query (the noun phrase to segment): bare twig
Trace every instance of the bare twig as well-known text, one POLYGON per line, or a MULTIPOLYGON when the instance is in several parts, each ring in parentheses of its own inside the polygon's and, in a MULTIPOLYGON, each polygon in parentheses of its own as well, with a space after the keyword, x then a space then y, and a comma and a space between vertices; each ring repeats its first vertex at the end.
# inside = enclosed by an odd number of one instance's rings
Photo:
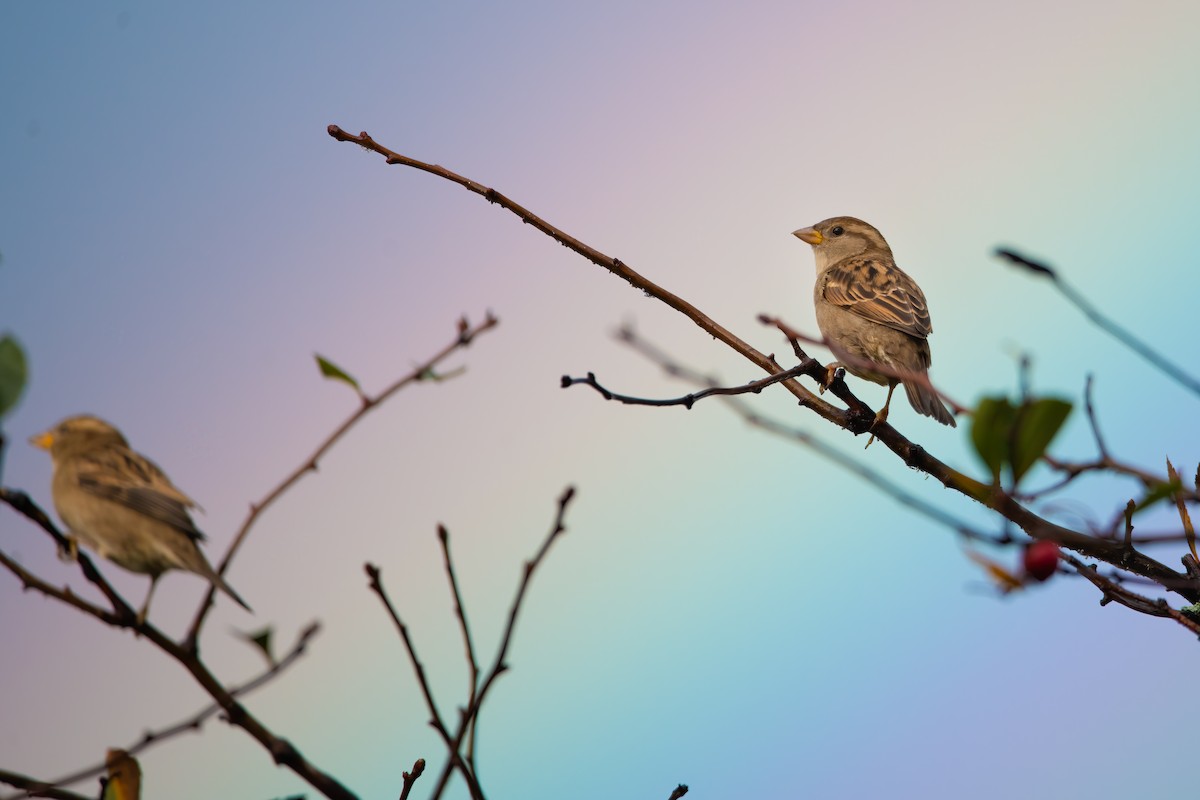
MULTIPOLYGON (((98 572, 86 554, 78 553, 78 563, 88 580, 97 585, 113 604, 115 611, 110 612, 83 600, 66 588, 60 590, 29 572, 0 551, 0 563, 16 575, 26 586, 74 607, 112 626, 133 628, 160 650, 184 667, 225 713, 227 721, 247 732, 267 750, 278 764, 285 765, 319 791, 335 800, 355 800, 355 796, 338 781, 309 762, 290 742, 277 736, 245 709, 199 658, 194 642, 176 643, 147 620, 139 624, 133 611, 98 572)), ((51 534, 57 532, 44 513, 22 493, 5 489, 3 499, 51 534), (13 505, 12 498, 24 498, 13 505)))
POLYGON ((467 707, 471 707, 475 700, 475 695, 479 685, 479 668, 462 598, 449 547, 449 534, 444 525, 438 524, 438 537, 443 553, 444 565, 455 603, 455 610, 464 644, 464 649, 469 669, 469 686, 467 707))
MULTIPOLYGON (((134 612, 103 578, 85 554, 80 554, 79 563, 86 577, 100 588, 113 605, 115 611, 109 612, 77 597, 68 589, 59 589, 40 579, 0 551, 0 563, 16 575, 25 585, 73 606, 111 625, 135 628, 153 644, 183 666, 219 706, 230 723, 244 729, 270 753, 277 763, 287 766, 327 797, 349 800, 355 796, 335 779, 312 764, 288 741, 275 735, 241 705, 232 693, 218 681, 198 657, 196 640, 213 598, 212 591, 206 595, 187 635, 181 644, 172 641, 150 623, 137 624, 134 612)), ((489 314, 483 323, 473 327, 464 319, 459 324, 456 338, 451 344, 374 397, 361 394, 361 407, 326 439, 311 457, 254 507, 221 564, 223 571, 261 512, 306 473, 315 469, 318 459, 363 416, 405 386, 417 381, 437 378, 437 365, 453 352, 470 344, 475 337, 495 326, 498 321, 489 314)), ((62 547, 66 541, 44 513, 23 493, 3 488, 0 499, 39 525, 62 547)))
POLYGON ((1101 605, 1114 601, 1139 613, 1172 619, 1195 635, 1200 636, 1200 624, 1180 611, 1172 607, 1163 599, 1152 599, 1134 592, 1103 576, 1092 566, 1086 564, 1077 558, 1067 553, 1061 553, 1060 558, 1075 568, 1077 572, 1102 591, 1101 605))
MULTIPOLYGON (((451 750, 452 759, 444 766, 431 797, 436 798, 441 796, 454 769, 453 757, 459 753, 463 741, 469 730, 473 736, 478 724, 479 711, 491 687, 499 676, 508 669, 507 654, 524 598, 533 575, 546 556, 553 543, 565 530, 565 515, 568 507, 575 495, 575 488, 570 485, 558 499, 558 507, 554 523, 534 557, 525 563, 522 578, 509 610, 508 618, 496 656, 491 668, 485 676, 473 702, 462 713, 458 728, 455 733, 451 750)), ((473 749, 470 755, 471 774, 477 780, 473 749)))
MULTIPOLYGON (((759 414, 749 405, 734 397, 724 397, 725 404, 749 424, 775 435, 794 441, 812 449, 821 456, 856 475, 894 500, 919 512, 970 540, 987 542, 993 544, 1007 544, 1012 540, 1009 536, 984 533, 945 511, 909 493, 860 461, 829 445, 805 431, 759 414)), ((657 365, 668 375, 701 385, 713 385, 716 380, 682 364, 645 340, 630 327, 626 326, 618 331, 617 338, 657 365)))
POLYGON ((22 774, 0 769, 0 781, 16 788, 25 790, 26 794, 19 796, 52 798, 56 800, 94 800, 89 797, 65 790, 54 788, 34 778, 22 774))
POLYGON ((393 622, 401 638, 431 716, 430 723, 442 739, 448 750, 449 764, 459 769, 467 782, 473 800, 482 800, 482 792, 469 767, 459 752, 460 740, 451 737, 440 713, 425 671, 410 637, 407 626, 402 620, 381 581, 381 571, 378 566, 368 563, 363 566, 369 580, 369 587, 380 599, 393 622))
MULTIPOLYGON (((136 628, 136 614, 98 570, 86 553, 76 551, 76 560, 85 578, 99 589, 110 602, 114 613, 100 617, 110 624, 136 628)), ((0 487, 0 499, 19 513, 32 521, 53 539, 60 554, 72 551, 69 541, 57 528, 42 509, 24 492, 0 487)), ((45 592, 79 607, 75 601, 79 600, 67 589, 60 591, 45 592)), ((22 569, 19 573, 9 564, 16 564, 5 557, 4 564, 24 581, 30 574, 22 569)), ((30 587, 30 583, 25 580, 25 586, 30 587)))
MULTIPOLYGON (((700 311, 697 307, 649 280, 618 259, 607 255, 566 233, 499 192, 437 165, 419 161, 395 152, 379 144, 366 131, 353 136, 334 124, 326 128, 330 136, 339 141, 354 143, 384 156, 388 165, 403 165, 429 173, 454 183, 513 213, 524 222, 585 258, 626 281, 635 288, 665 303, 686 316, 710 335, 735 350, 769 374, 777 371, 767 356, 760 352, 700 311)), ((805 405, 834 421, 839 421, 845 413, 821 402, 815 395, 793 380, 782 384, 805 405)))
MULTIPOLYGON (((409 385, 436 375, 436 367, 457 350, 467 347, 479 335, 495 327, 499 320, 489 312, 483 323, 472 327, 464 316, 459 322, 456 338, 437 353, 412 369, 409 373, 394 382, 373 398, 360 392, 361 406, 326 438, 309 457, 261 500, 251 506, 250 511, 234 538, 217 568, 217 573, 223 575, 243 542, 261 514, 305 475, 317 470, 319 460, 352 428, 369 412, 409 385)), ((193 620, 187 636, 188 643, 193 647, 205 618, 212 606, 216 587, 210 587, 193 620)))
POLYGON ((996 255, 1015 265, 1048 277, 1057 289, 1093 323, 1137 353, 1169 377, 1195 394, 1200 395, 1200 382, 1113 320, 1102 313, 1078 291, 1064 281, 1053 268, 1006 248, 997 248, 996 255))
POLYGON ((403 785, 399 800, 407 800, 415 781, 423 774, 425 767, 425 760, 419 758, 414 763, 411 771, 402 772, 403 785))
POLYGON ((36 577, 0 552, 0 562, 20 578, 27 586, 70 605, 108 624, 120 627, 135 627, 139 634, 184 667, 224 712, 227 722, 244 730, 263 746, 277 763, 288 767, 300 777, 332 800, 356 800, 355 795, 334 778, 313 765, 288 741, 275 735, 239 703, 229 689, 222 685, 199 658, 195 649, 174 642, 148 621, 137 624, 130 621, 134 613, 129 609, 129 618, 111 613, 78 598, 67 589, 59 590, 36 577))
POLYGON ((115 627, 136 627, 135 613, 126 605, 130 615, 126 616, 112 612, 88 602, 72 592, 69 587, 59 588, 50 584, 27 570, 1 550, 0 552, 0 563, 19 579, 26 590, 31 589, 58 600, 115 627))
POLYGON ((696 401, 711 396, 729 396, 747 393, 759 393, 767 386, 805 374, 815 362, 811 359, 806 362, 768 377, 735 387, 723 387, 715 386, 677 398, 667 399, 648 399, 615 393, 603 387, 596 379, 594 373, 589 372, 585 378, 574 378, 564 375, 561 380, 561 388, 568 388, 573 385, 584 384, 591 386, 607 400, 614 400, 628 405, 664 406, 681 405, 690 410, 696 401))
POLYGON ((1107 448, 1105 440, 1100 430, 1094 404, 1093 389, 1094 382, 1093 375, 1088 374, 1085 381, 1084 395, 1086 415, 1101 459, 1107 461, 1111 461, 1110 453, 1107 448))
MULTIPOLYGON (((186 732, 199 731, 205 722, 221 710, 221 705, 214 703, 186 718, 169 726, 156 730, 146 731, 137 741, 122 750, 128 755, 135 756, 155 745, 161 744, 186 732)), ((250 693, 268 683, 284 671, 304 654, 310 641, 320 632, 320 625, 313 621, 299 633, 296 641, 283 658, 251 680, 229 689, 229 694, 234 697, 240 697, 250 693)), ((45 784, 45 788, 55 788, 69 785, 104 774, 106 763, 99 763, 58 778, 45 784)), ((26 793, 4 797, 0 800, 17 800, 38 795, 28 789, 26 793)))
MULTIPOLYGON (((947 487, 971 498, 1015 524, 1035 539, 1047 539, 1090 558, 1104 561, 1156 581, 1194 603, 1200 601, 1200 582, 1138 552, 1131 556, 1122 543, 1066 528, 1035 514, 1015 497, 990 483, 984 483, 948 466, 885 422, 876 424, 873 413, 846 388, 844 381, 833 380, 828 389, 848 406, 845 411, 825 402, 794 379, 780 383, 804 406, 833 424, 857 434, 869 431, 906 465, 930 475, 947 487)), ((756 350, 688 302, 643 277, 620 260, 610 257, 559 229, 497 191, 446 169, 399 154, 377 143, 365 132, 353 135, 332 124, 327 131, 335 140, 353 143, 384 156, 388 164, 409 166, 455 183, 516 215, 519 219, 691 319, 699 327, 770 374, 780 371, 774 359, 756 350)), ((811 376, 824 384, 825 376, 818 373, 811 376)))

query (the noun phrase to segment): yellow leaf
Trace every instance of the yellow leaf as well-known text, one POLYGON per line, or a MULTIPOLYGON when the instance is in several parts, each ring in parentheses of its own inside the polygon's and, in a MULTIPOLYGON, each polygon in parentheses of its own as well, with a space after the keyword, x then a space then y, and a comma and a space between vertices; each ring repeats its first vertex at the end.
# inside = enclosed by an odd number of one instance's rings
POLYGON ((1024 585, 1022 579, 1014 574, 998 563, 987 558, 978 552, 967 549, 966 553, 969 558, 984 569, 991 581, 996 584, 1000 591, 1005 594, 1021 589, 1024 585))
POLYGON ((118 749, 108 749, 106 756, 106 764, 108 781, 105 787, 104 800, 140 800, 140 789, 141 771, 138 762, 124 750, 118 749))

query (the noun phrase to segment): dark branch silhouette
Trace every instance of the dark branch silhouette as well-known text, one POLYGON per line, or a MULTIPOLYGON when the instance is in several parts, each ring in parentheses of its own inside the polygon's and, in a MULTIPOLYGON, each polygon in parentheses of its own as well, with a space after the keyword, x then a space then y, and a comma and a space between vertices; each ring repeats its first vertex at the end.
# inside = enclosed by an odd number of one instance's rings
POLYGON ((414 763, 411 771, 406 771, 402 773, 402 779, 403 781, 401 794, 399 796, 399 800, 407 800, 415 781, 423 774, 425 767, 425 759, 417 759, 414 763))
MULTIPOLYGON (((238 690, 224 686, 200 659, 197 641, 214 595, 207 592, 185 637, 179 642, 172 640, 148 620, 139 622, 134 611, 101 574, 86 553, 79 552, 77 562, 86 579, 98 588, 111 605, 111 611, 75 595, 69 588, 60 588, 35 575, 0 550, 0 563, 17 577, 26 589, 32 589, 73 607, 113 627, 133 629, 185 669, 213 700, 227 722, 244 730, 268 752, 277 764, 286 766, 324 795, 335 800, 353 800, 356 796, 339 781, 313 764, 290 742, 271 731, 236 699, 238 690)), ((319 459, 369 412, 404 388, 422 380, 442 380, 435 369, 450 355, 467 346, 479 335, 496 326, 499 320, 489 314, 481 324, 473 326, 464 318, 458 322, 456 339, 375 396, 368 396, 355 386, 361 406, 319 445, 318 449, 253 508, 230 546, 219 568, 223 572, 261 513, 308 472, 315 470, 319 459)), ((67 540, 41 508, 22 491, 0 487, 0 499, 28 519, 54 540, 60 551, 67 547, 67 540)), ((278 669, 269 670, 271 677, 278 673, 278 669)), ((452 755, 457 757, 457 743, 452 755)))
POLYGON ((1125 328, 1101 312, 1079 292, 1062 279, 1057 271, 1045 264, 1026 257, 1009 248, 998 248, 994 254, 1014 265, 1047 277, 1067 300, 1078 308, 1090 321, 1128 347, 1168 376, 1195 394, 1200 397, 1200 380, 1194 378, 1125 328))
POLYGON ((582 384, 589 385, 607 400, 614 400, 628 405, 665 406, 681 405, 689 409, 699 400, 712 396, 729 396, 747 393, 757 393, 767 386, 802 375, 811 367, 809 363, 802 364, 774 375, 735 387, 712 386, 703 390, 677 398, 667 399, 656 399, 636 397, 613 392, 603 387, 596 379, 594 373, 589 372, 585 378, 574 378, 564 375, 561 380, 561 388, 568 388, 573 385, 582 384))
MULTIPOLYGON (((452 774, 457 770, 463 777, 473 800, 483 800, 484 795, 478 780, 473 744, 463 753, 464 741, 473 741, 481 708, 497 678, 508 669, 507 655, 524 600, 533 575, 559 536, 565 532, 565 514, 575 495, 575 487, 568 487, 559 498, 554 523, 534 556, 525 563, 521 579, 508 612, 507 620, 492 666, 484 674, 472 667, 472 684, 467 705, 461 709, 458 725, 453 734, 449 732, 438 709, 427 675, 404 623, 382 584, 380 568, 371 564, 364 565, 370 588, 379 597, 398 632, 431 716, 431 723, 446 745, 449 757, 431 795, 434 799, 441 797, 452 774)), ((438 538, 442 542, 447 578, 455 598, 460 626, 463 632, 469 659, 473 663, 475 649, 468 631, 465 612, 462 607, 448 542, 449 536, 444 526, 438 526, 438 538)))
MULTIPOLYGON (((163 728, 146 732, 135 742, 122 750, 126 755, 135 756, 157 744, 161 744, 184 733, 200 731, 204 723, 222 710, 219 704, 214 703, 178 722, 163 728)), ((253 679, 229 689, 230 696, 240 697, 250 693, 272 681, 305 653, 310 642, 320 632, 320 625, 314 621, 302 630, 288 653, 253 679)), ((28 786, 19 786, 27 793, 5 797, 0 800, 18 800, 23 797, 37 796, 48 790, 70 785, 104 774, 107 764, 103 762, 41 784, 35 792, 28 786)))
MULTIPOLYGON (((1122 541, 1116 541, 1054 523, 1036 513, 997 482, 983 482, 953 468, 907 438, 886 422, 876 424, 872 412, 834 375, 832 381, 826 369, 815 363, 805 374, 846 404, 846 409, 838 409, 803 386, 797 378, 778 383, 796 397, 801 406, 812 411, 821 418, 856 435, 869 431, 906 465, 938 480, 942 485, 973 500, 999 514, 1035 540, 1045 540, 1152 581, 1192 603, 1200 602, 1200 576, 1177 572, 1122 541)), ((388 165, 400 165, 424 171, 459 185, 514 214, 525 223, 624 280, 648 296, 654 297, 692 320, 697 326, 771 375, 783 371, 773 357, 763 354, 683 299, 643 277, 622 261, 607 255, 563 231, 496 190, 437 165, 429 164, 389 150, 364 132, 355 136, 332 124, 327 130, 335 140, 357 144, 384 157, 388 165)), ((791 341, 799 359, 804 357, 798 343, 800 336, 773 317, 764 321, 780 328, 791 341)))
MULTIPOLYGON (((476 337, 495 327, 500 322, 489 313, 482 324, 473 327, 465 317, 459 320, 456 339, 373 397, 367 395, 355 386, 361 402, 360 407, 329 435, 303 463, 286 477, 260 501, 251 505, 250 511, 217 568, 217 573, 223 576, 234 556, 261 514, 305 475, 317 471, 319 460, 367 414, 401 390, 418 381, 433 379, 438 380, 436 367, 453 353, 470 345, 476 337)), ((215 597, 215 587, 210 587, 193 621, 187 637, 188 641, 194 643, 215 597)))

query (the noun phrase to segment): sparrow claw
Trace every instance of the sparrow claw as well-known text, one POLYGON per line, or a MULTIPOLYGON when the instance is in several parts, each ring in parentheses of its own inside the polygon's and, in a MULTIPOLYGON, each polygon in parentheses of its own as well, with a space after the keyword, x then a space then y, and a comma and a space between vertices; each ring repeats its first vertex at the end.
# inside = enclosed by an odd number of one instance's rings
POLYGON ((57 555, 60 561, 67 563, 75 563, 78 559, 78 541, 74 536, 68 535, 66 538, 66 545, 59 547, 57 555))
POLYGON ((886 423, 889 413, 891 399, 896 384, 892 383, 889 387, 888 395, 884 405, 876 414, 868 430, 872 432, 864 449, 868 447, 874 442, 876 438, 873 432, 876 426, 882 423, 886 423))
POLYGON ((824 379, 819 385, 819 393, 823 394, 827 390, 828 390, 834 381, 838 379, 840 373, 844 373, 844 367, 838 362, 832 362, 826 366, 824 379))

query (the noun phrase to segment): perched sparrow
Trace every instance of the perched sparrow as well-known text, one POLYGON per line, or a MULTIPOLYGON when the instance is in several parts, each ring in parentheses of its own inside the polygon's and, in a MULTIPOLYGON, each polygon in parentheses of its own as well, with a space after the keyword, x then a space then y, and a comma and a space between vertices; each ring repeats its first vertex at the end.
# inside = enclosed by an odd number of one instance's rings
POLYGON ((889 386, 887 400, 875 421, 885 421, 895 385, 902 381, 913 409, 954 428, 956 421, 935 393, 922 381, 932 361, 927 340, 932 328, 925 297, 915 281, 895 264, 890 248, 881 234, 872 226, 853 217, 834 217, 793 233, 813 247, 817 272, 814 297, 818 325, 831 351, 846 370, 862 379, 889 386), (884 367, 887 371, 877 371, 871 367, 884 367))
POLYGON ((145 619, 157 580, 166 570, 181 569, 203 576, 247 610, 251 609, 212 568, 198 547, 204 536, 196 527, 187 510, 197 504, 174 486, 158 466, 130 448, 123 435, 109 424, 91 415, 72 416, 48 431, 31 438, 29 442, 50 452, 54 467, 52 497, 59 516, 68 529, 73 546, 76 540, 125 569, 152 577, 150 587, 137 619, 140 625, 145 619))

